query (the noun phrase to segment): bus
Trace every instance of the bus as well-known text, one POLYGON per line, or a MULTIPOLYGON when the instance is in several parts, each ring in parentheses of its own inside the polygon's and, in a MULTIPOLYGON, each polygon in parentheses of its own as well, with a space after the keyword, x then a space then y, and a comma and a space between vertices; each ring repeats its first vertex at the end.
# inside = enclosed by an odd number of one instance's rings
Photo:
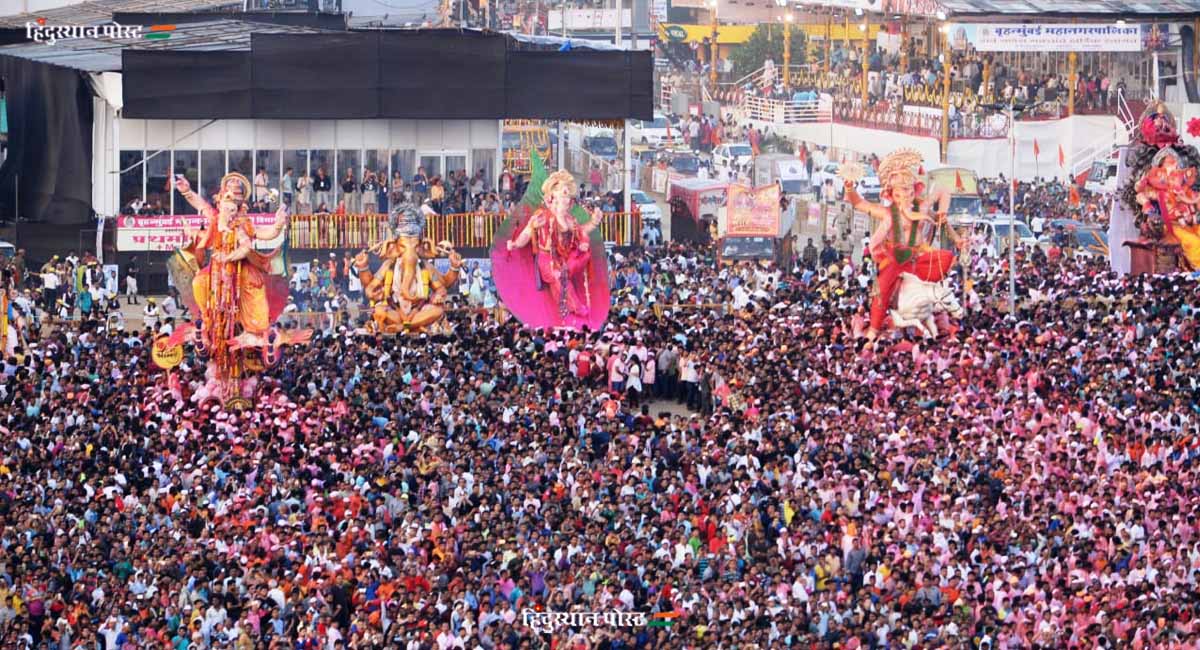
POLYGON ((550 132, 543 122, 535 120, 505 120, 502 134, 502 153, 503 167, 514 174, 527 174, 531 172, 529 152, 535 149, 551 170, 555 166, 553 160, 555 149, 550 132))
POLYGON ((961 221, 982 219, 984 215, 983 203, 978 188, 977 176, 973 171, 963 168, 947 167, 928 171, 930 190, 941 188, 950 192, 951 198, 948 214, 950 223, 956 225, 961 221))

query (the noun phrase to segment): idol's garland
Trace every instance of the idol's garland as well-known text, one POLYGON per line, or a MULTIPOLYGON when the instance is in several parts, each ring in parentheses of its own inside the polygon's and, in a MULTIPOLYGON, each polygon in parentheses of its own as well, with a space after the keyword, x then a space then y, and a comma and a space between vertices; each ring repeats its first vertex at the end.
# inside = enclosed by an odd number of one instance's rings
POLYGON ((552 633, 559 627, 607 626, 628 627, 643 627, 647 625, 648 621, 646 614, 642 612, 629 612, 611 611, 602 613, 596 612, 542 612, 526 609, 522 611, 522 624, 539 633, 552 633))
POLYGON ((86 38, 95 39, 101 38, 120 39, 141 38, 144 27, 140 25, 132 26, 122 25, 114 22, 100 25, 44 25, 33 22, 25 22, 27 38, 39 43, 46 43, 52 45, 59 40, 86 38))

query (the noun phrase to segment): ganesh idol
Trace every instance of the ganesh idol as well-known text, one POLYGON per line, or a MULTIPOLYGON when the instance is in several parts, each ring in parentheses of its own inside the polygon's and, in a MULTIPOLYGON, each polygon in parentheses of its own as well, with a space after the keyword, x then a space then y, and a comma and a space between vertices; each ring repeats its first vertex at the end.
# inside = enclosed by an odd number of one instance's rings
POLYGON ((361 252, 354 258, 354 270, 363 286, 364 293, 372 305, 372 318, 368 326, 376 332, 390 334, 444 329, 445 304, 451 287, 457 282, 463 263, 462 257, 447 240, 436 244, 431 240, 424 238, 425 220, 418 208, 405 202, 395 207, 392 213, 396 225, 392 230, 392 236, 361 252), (432 262, 436 257, 447 257, 450 269, 444 274, 438 272, 432 262), (376 272, 368 268, 369 253, 374 253, 383 261, 376 272))
POLYGON ((1180 244, 1181 251, 1191 270, 1200 269, 1200 225, 1197 221, 1197 213, 1200 208, 1200 193, 1193 188, 1196 182, 1197 169, 1191 167, 1181 168, 1178 155, 1172 148, 1163 148, 1155 157, 1150 168, 1135 184, 1136 202, 1145 213, 1156 209, 1164 228, 1164 239, 1168 241, 1175 240, 1180 244))
POLYGON ((522 322, 531 327, 599 328, 607 317, 609 297, 603 246, 593 246, 591 235, 602 219, 602 213, 596 208, 586 212, 575 206, 576 182, 569 172, 560 170, 549 175, 541 184, 542 203, 525 219, 515 219, 511 237, 497 241, 493 254, 494 277, 505 306, 522 322))
POLYGON ((247 213, 251 184, 242 174, 230 173, 222 179, 214 206, 192 191, 187 180, 180 175, 176 180, 176 189, 205 219, 202 229, 187 231, 179 255, 185 262, 172 268, 173 276, 179 267, 188 272, 174 279, 198 319, 197 328, 181 328, 171 337, 177 341, 189 339, 209 358, 205 386, 193 396, 198 401, 252 398, 256 384, 254 373, 277 360, 280 346, 305 342, 308 332, 279 332, 272 327, 287 302, 286 278, 271 273, 272 260, 280 251, 259 252, 254 245, 255 241, 273 240, 283 234, 288 224, 287 207, 281 207, 272 226, 256 229, 247 213))
POLYGON ((917 174, 922 161, 920 154, 911 150, 898 150, 885 157, 879 166, 878 175, 882 188, 881 197, 888 203, 878 204, 864 200, 855 190, 855 179, 846 176, 845 197, 854 209, 868 214, 879 223, 870 237, 869 252, 878 269, 866 335, 868 339, 875 339, 882 330, 902 274, 908 273, 925 282, 939 283, 947 277, 955 261, 955 252, 935 247, 942 231, 960 250, 967 246, 968 238, 959 236, 946 220, 950 197, 948 190, 940 189, 927 194, 917 174))

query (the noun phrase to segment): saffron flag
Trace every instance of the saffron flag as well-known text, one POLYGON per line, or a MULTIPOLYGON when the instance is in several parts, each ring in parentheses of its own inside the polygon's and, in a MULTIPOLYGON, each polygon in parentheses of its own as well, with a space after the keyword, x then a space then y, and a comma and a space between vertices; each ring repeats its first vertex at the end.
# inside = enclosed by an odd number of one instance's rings
POLYGON ((1040 154, 1040 148, 1037 140, 1035 139, 1034 138, 1033 145, 1033 151, 1036 159, 1040 154))
POLYGON ((1060 143, 1058 146, 1058 159, 1060 167, 1065 167, 1065 157, 1063 149, 1060 143))
POLYGON ((955 181, 955 190, 962 193, 965 189, 962 178, 960 172, 956 170, 955 181))

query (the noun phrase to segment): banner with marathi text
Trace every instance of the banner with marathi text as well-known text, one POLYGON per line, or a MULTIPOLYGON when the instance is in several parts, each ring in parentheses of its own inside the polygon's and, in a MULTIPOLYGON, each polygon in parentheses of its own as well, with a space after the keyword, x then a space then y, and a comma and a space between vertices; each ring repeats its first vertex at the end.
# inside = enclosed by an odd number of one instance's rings
POLYGON ((952 49, 963 50, 969 45, 979 52, 1137 52, 1145 50, 1146 25, 1113 23, 1097 24, 1036 23, 1030 24, 1005 23, 989 23, 985 24, 951 24, 950 29, 950 41, 952 49))
MULTIPOLYGON (((117 251, 124 252, 159 251, 172 251, 184 243, 184 229, 198 230, 206 226, 204 216, 198 215, 129 216, 121 215, 116 218, 117 223, 116 234, 117 251)), ((248 215, 256 228, 272 227, 276 216, 272 213, 256 213, 248 215)), ((256 247, 267 249, 276 247, 282 243, 283 235, 275 240, 256 242, 256 247)))
POLYGON ((780 233, 781 208, 780 203, 780 189, 777 183, 752 189, 743 185, 733 184, 728 187, 727 201, 726 236, 759 236, 778 237, 780 233))

